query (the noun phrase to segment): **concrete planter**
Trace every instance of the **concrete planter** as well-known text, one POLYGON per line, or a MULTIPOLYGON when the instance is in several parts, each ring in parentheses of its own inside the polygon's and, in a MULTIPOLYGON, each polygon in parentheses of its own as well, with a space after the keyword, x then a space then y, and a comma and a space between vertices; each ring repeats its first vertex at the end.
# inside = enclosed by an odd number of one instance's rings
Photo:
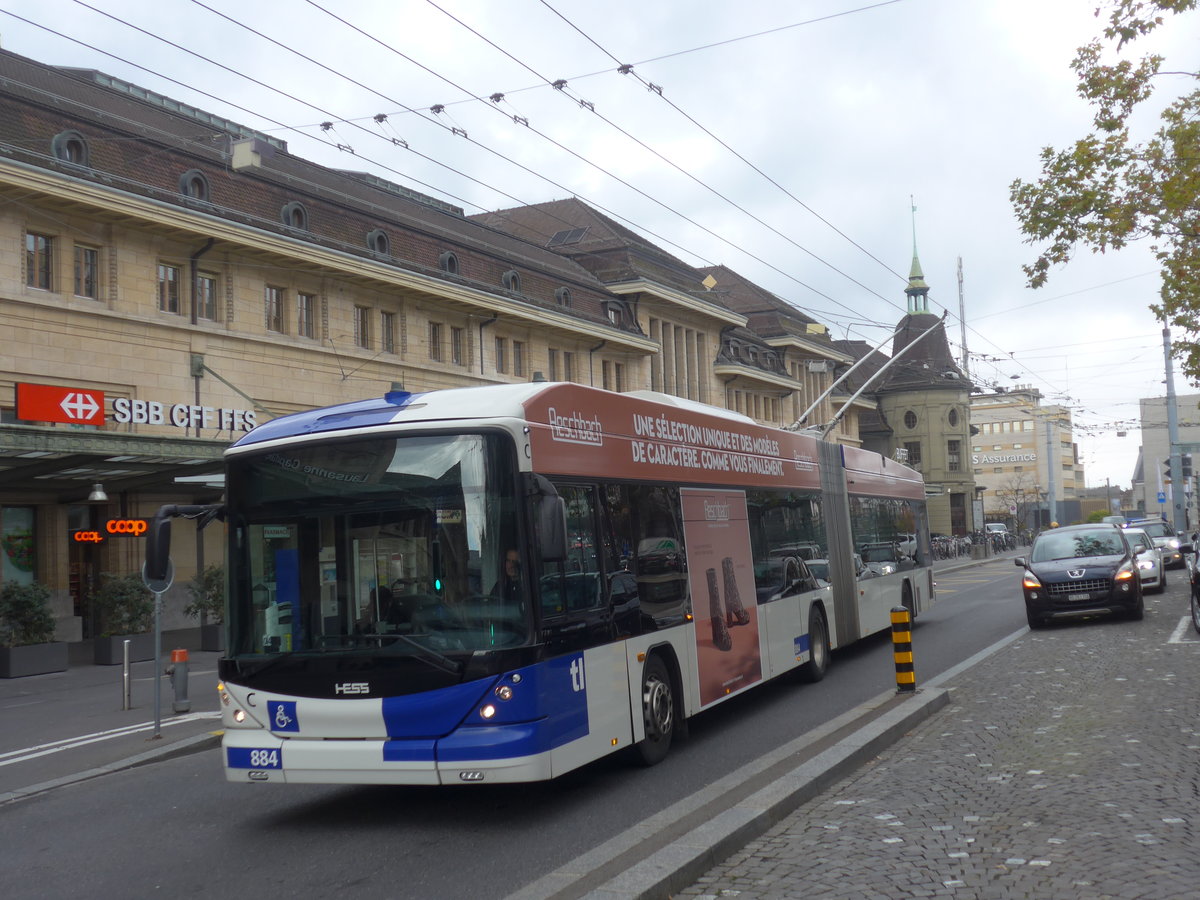
POLYGON ((66 671, 68 667, 67 648, 66 642, 52 642, 14 647, 0 647, 0 677, 11 678, 66 671))
POLYGON ((223 652, 225 648, 225 633, 223 624, 208 624, 200 626, 200 651, 208 651, 223 652))
POLYGON ((104 636, 94 638, 94 664, 99 665, 121 665, 124 659, 123 643, 126 639, 130 640, 130 662, 150 660, 154 658, 154 633, 149 633, 130 635, 104 636))

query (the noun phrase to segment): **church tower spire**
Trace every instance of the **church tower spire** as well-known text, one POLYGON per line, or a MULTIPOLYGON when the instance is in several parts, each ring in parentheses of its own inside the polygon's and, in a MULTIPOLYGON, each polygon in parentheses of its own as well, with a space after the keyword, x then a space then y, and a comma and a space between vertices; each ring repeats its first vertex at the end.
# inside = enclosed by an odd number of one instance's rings
POLYGON ((913 253, 908 285, 905 291, 908 298, 908 315, 929 314, 928 299, 929 288, 925 281, 918 257, 915 224, 916 207, 910 195, 910 200, 912 219, 913 253))

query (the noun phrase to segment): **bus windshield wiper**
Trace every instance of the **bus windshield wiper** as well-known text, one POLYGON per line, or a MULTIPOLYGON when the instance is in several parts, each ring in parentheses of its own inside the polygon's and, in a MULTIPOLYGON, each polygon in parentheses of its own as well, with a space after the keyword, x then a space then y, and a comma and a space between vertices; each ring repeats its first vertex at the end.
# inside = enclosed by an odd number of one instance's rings
POLYGON ((422 644, 418 641, 406 635, 398 634, 387 634, 380 637, 396 641, 400 641, 415 652, 416 657, 434 667, 458 676, 464 669, 463 663, 452 659, 422 644))

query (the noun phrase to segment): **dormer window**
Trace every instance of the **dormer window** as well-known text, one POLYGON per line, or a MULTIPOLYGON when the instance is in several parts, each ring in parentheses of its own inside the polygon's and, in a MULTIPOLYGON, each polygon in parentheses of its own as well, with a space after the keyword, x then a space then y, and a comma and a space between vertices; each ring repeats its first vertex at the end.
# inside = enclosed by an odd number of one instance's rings
POLYGON ((52 140, 52 152, 54 157, 62 161, 82 166, 89 166, 89 148, 85 138, 78 131, 70 130, 59 133, 52 140))
POLYGON ((281 209, 281 219, 284 224, 292 228, 299 230, 308 230, 308 215, 304 206, 298 202, 289 202, 281 209))
POLYGON ((378 228, 368 233, 367 238, 367 245, 371 252, 377 255, 384 256, 390 255, 390 242, 387 234, 378 228))
POLYGON ((448 251, 444 251, 439 256, 439 267, 448 274, 454 275, 458 275, 460 271, 459 260, 455 253, 448 251))
POLYGON ((519 273, 514 270, 508 270, 502 274, 502 284, 505 290, 515 293, 521 293, 521 282, 519 273))
POLYGON ((560 306, 570 308, 572 300, 570 289, 564 286, 556 289, 555 296, 556 301, 560 306))
POLYGON ((209 201, 209 184, 204 174, 198 170, 193 169, 181 174, 179 181, 179 191, 183 196, 202 201, 209 201))

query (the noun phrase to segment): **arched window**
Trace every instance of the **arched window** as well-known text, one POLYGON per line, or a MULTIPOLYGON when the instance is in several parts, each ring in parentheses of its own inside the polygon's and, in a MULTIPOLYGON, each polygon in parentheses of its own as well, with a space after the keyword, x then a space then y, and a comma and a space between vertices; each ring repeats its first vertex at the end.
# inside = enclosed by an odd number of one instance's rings
POLYGON ((203 201, 209 201, 209 186, 206 176, 198 170, 193 169, 181 174, 179 181, 179 192, 187 197, 203 201))
POLYGON ((299 230, 308 230, 308 217, 306 209, 301 203, 293 201, 285 204, 281 211, 281 220, 286 225, 299 230))
POLYGON ((561 306, 570 308, 572 299, 570 289, 564 286, 556 289, 555 296, 557 303, 561 306))
POLYGON ((52 140, 52 153, 56 159, 82 166, 88 166, 90 154, 86 139, 77 131, 70 130, 59 133, 52 140))
POLYGON ((504 288, 510 292, 521 293, 521 282, 519 273, 514 270, 508 270, 502 274, 502 283, 504 288))
POLYGON ((387 234, 378 228, 368 233, 367 238, 367 245, 370 250, 377 255, 386 256, 390 254, 390 242, 387 234))
POLYGON ((460 270, 459 265, 459 261, 455 253, 451 251, 444 251, 439 256, 439 267, 448 274, 454 275, 458 275, 460 270))
POLYGON ((905 412, 904 417, 904 421, 905 427, 911 430, 917 428, 917 415, 912 411, 910 410, 905 412))

